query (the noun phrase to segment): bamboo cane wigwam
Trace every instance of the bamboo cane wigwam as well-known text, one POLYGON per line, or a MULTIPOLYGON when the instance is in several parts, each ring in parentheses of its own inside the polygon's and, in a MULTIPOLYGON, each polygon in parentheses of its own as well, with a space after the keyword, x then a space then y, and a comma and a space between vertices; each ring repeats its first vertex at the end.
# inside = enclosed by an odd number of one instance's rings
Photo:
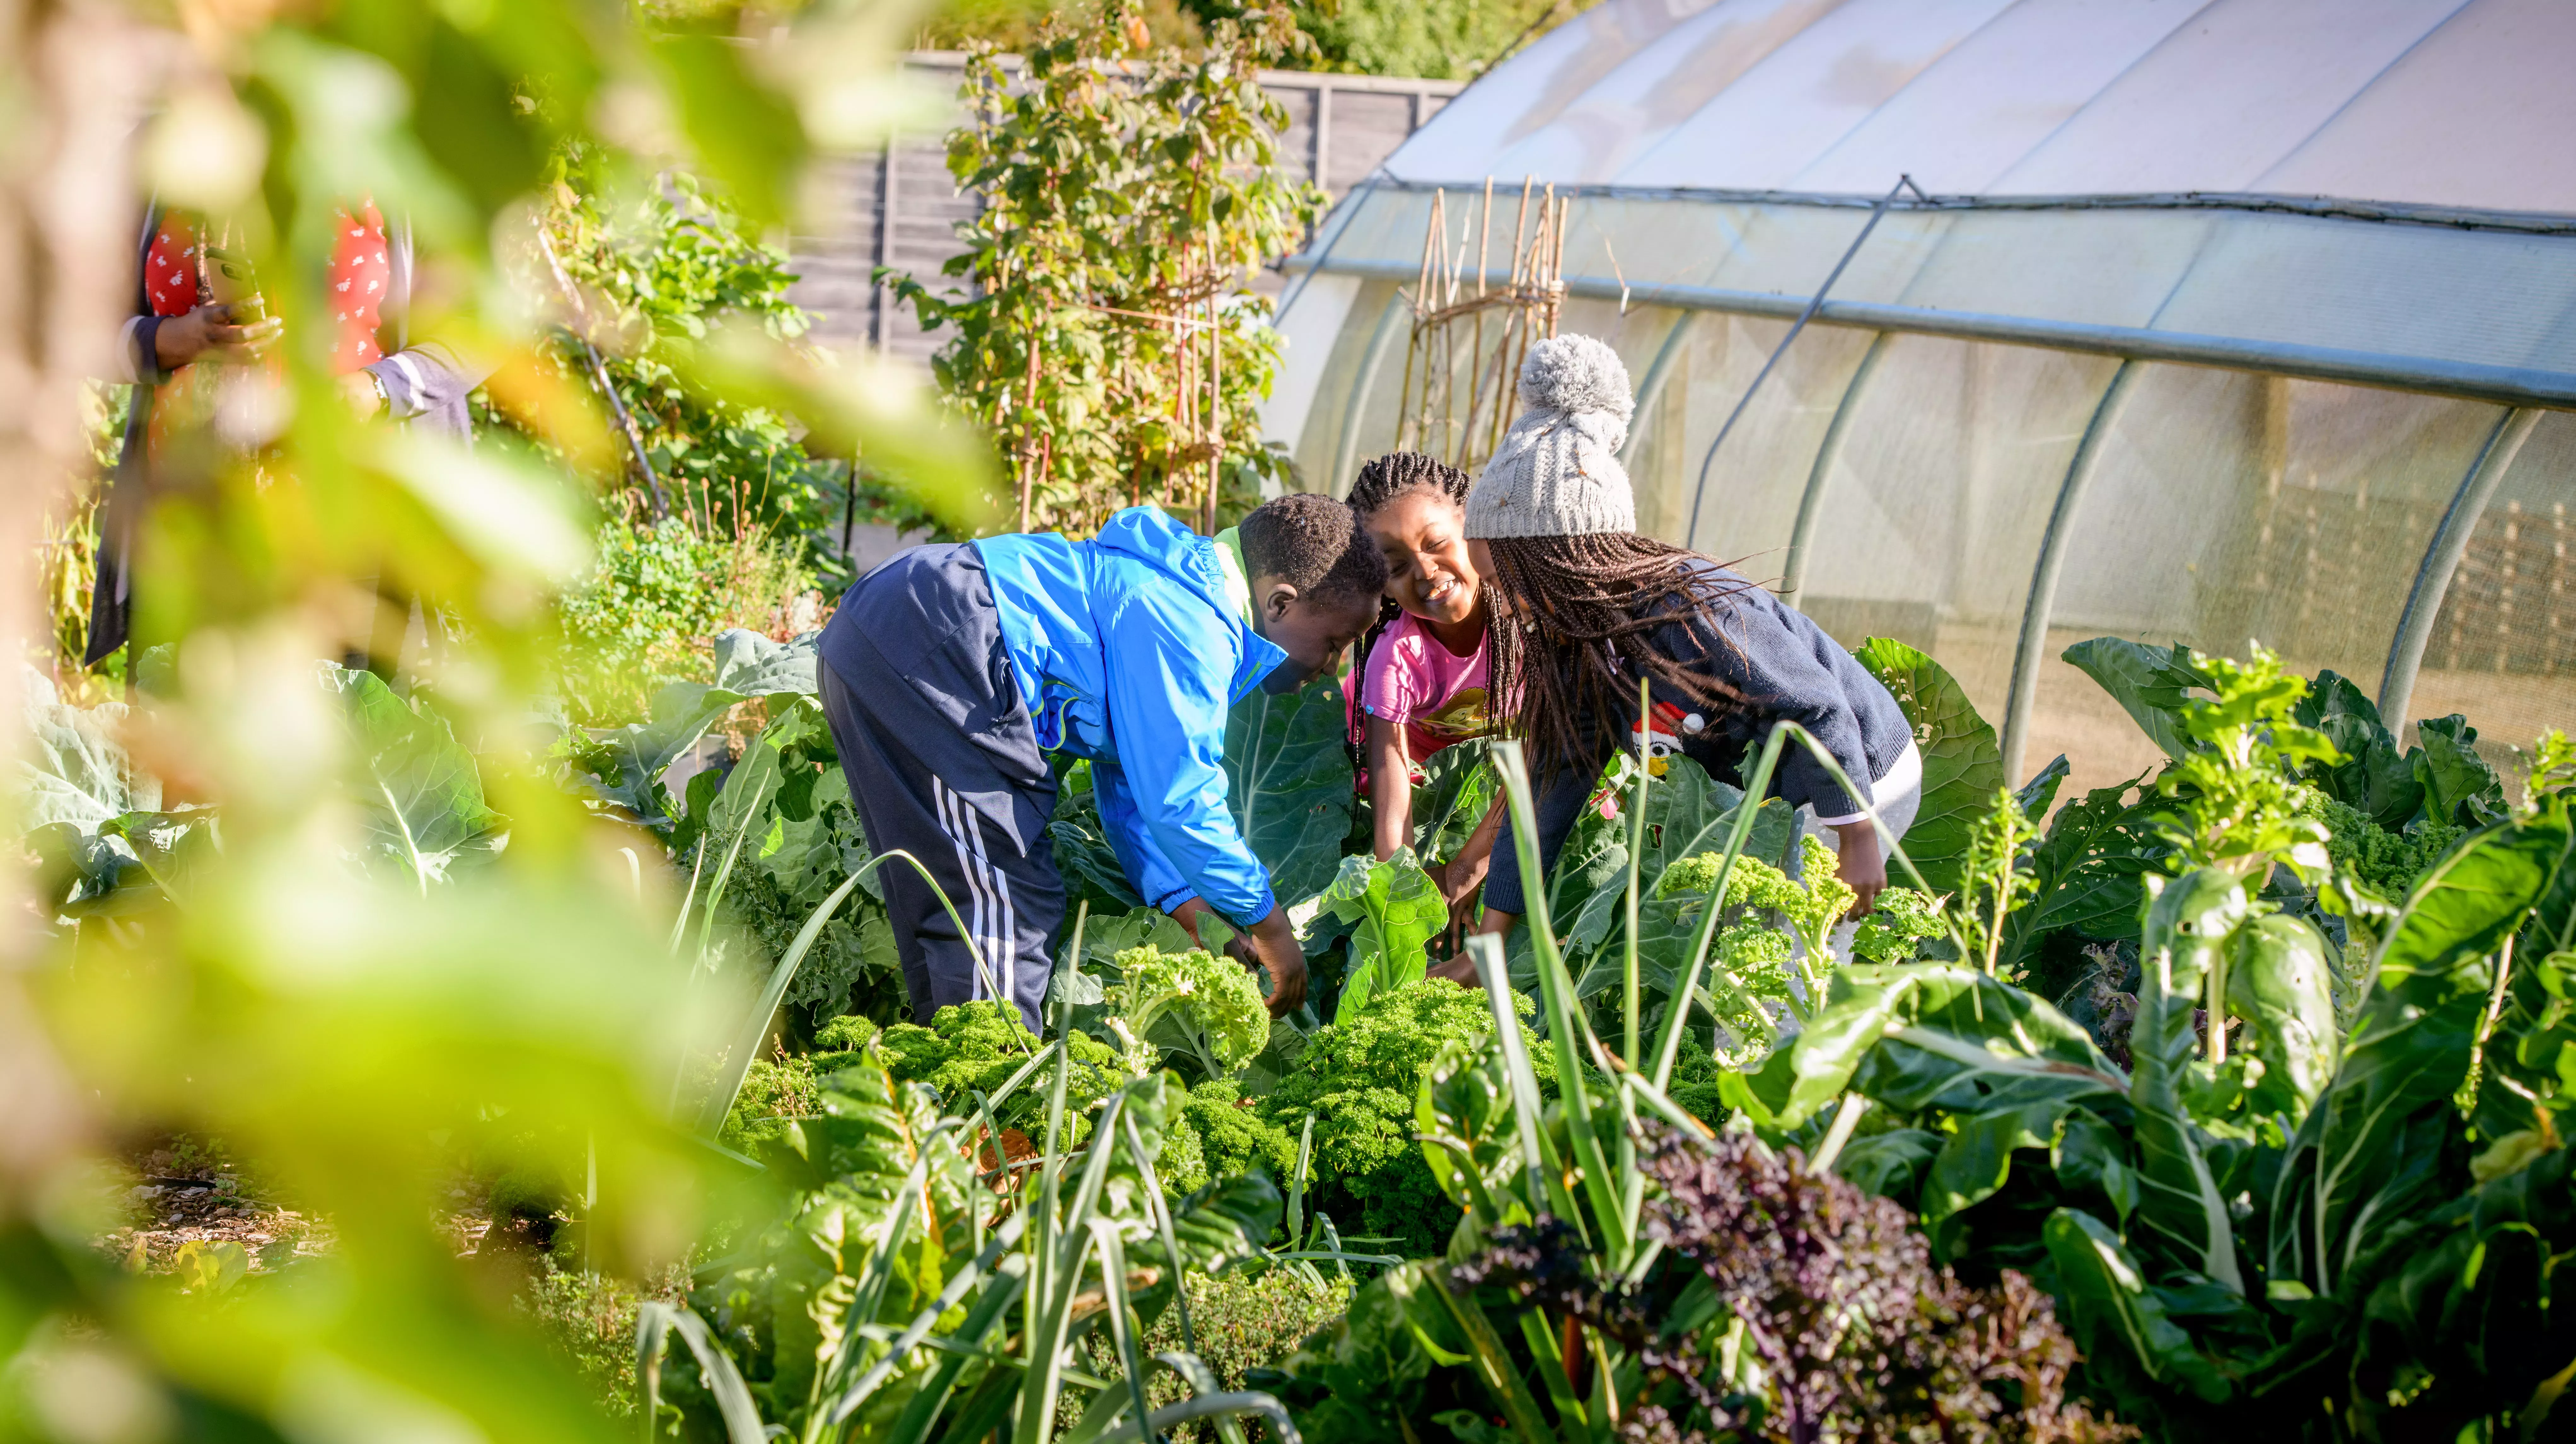
POLYGON ((1412 317, 1399 401, 1396 449, 1427 453, 1473 473, 1490 458, 1511 418, 1517 373, 1532 341, 1555 335, 1565 290, 1561 272, 1570 201, 1525 179, 1507 240, 1508 267, 1495 276, 1494 187, 1489 177, 1480 195, 1471 194, 1453 229, 1445 189, 1434 191, 1416 284, 1408 294, 1412 317))

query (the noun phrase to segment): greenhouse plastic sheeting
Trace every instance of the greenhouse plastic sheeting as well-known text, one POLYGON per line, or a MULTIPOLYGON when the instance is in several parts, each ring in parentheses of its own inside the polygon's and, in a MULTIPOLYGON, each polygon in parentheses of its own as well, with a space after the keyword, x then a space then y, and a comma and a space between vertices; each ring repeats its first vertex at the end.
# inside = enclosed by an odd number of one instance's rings
POLYGON ((1453 182, 1530 175, 1555 184, 1876 192, 1905 171, 1935 194, 2040 194, 2264 191, 2512 211, 2576 210, 2575 89, 2565 82, 2566 56, 2576 52, 2576 9, 2556 0, 1730 0, 1714 4, 1611 0, 1538 40, 1461 95, 1388 161, 1398 179, 1453 182))
MULTIPOLYGON (((1683 325, 1660 392, 1636 420, 1627 457, 1642 531, 1692 544, 1785 591, 1798 512, 1812 481, 1817 515, 1791 599, 1845 644, 1891 635, 1938 656, 1998 726, 2010 715, 2019 636, 2045 531, 2081 440, 2121 363, 2109 357, 1925 336, 1812 327, 1783 358, 1712 460, 1715 433, 1788 327, 1775 319, 1573 300, 1563 328, 1609 339, 1637 378, 1683 325), (1836 411, 1849 406, 1839 446, 1823 455, 1836 411)), ((2058 655, 2074 642, 2105 633, 2241 656, 2258 640, 2304 672, 2332 668, 2375 697, 2412 586, 2440 521, 2507 409, 2481 402, 2206 367, 2142 363, 2064 531, 2062 567, 2036 653, 2023 771, 2067 753, 2079 787, 2106 785, 2154 766, 2154 748, 2114 703, 2058 655)), ((2503 766, 2544 727, 2576 724, 2576 415, 2546 415, 2471 528, 2455 577, 2441 595, 2406 717, 2468 714, 2503 766)), ((1374 455, 1392 444, 1401 336, 1386 350, 1386 384, 1366 390, 1354 455, 1374 455)), ((1360 286, 1343 330, 1344 376, 1395 288, 1381 281, 1360 286)), ((1308 430, 1339 433, 1338 406, 1308 430)))

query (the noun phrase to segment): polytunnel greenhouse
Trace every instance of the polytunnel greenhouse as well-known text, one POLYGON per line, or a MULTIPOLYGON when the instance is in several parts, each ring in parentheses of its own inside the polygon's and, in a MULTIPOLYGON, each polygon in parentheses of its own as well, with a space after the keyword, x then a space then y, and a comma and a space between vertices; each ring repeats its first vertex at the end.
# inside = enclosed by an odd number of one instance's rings
POLYGON ((2152 746, 2060 652, 2100 633, 2239 654, 2257 638, 2302 672, 2333 668, 2377 696, 2392 721, 2464 712, 2498 745, 2576 720, 2569 510, 2576 486, 2576 95, 2562 61, 2576 46, 2576 8, 2546 0, 1717 0, 1607 0, 1471 85, 1336 209, 1289 268, 1281 322, 1290 357, 1268 419, 1309 486, 1336 491, 1396 436, 1413 292, 1434 253, 1497 279, 1512 264, 1504 226, 1470 224, 1488 181, 1515 199, 1527 179, 1565 199, 1560 328, 1608 339, 1626 360, 1639 402, 1626 451, 1643 529, 1727 559, 1779 588, 1846 644, 1887 634, 1939 656, 2001 728, 2016 778, 2063 751, 2087 787, 2148 767, 2152 746), (1810 326, 1779 348, 1822 289, 1810 326))

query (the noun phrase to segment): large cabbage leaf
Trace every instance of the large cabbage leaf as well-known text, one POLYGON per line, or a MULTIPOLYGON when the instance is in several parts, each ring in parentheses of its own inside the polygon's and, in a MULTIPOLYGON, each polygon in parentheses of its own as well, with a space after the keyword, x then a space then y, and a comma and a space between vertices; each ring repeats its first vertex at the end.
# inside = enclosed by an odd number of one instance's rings
POLYGON ((2180 725, 2181 708, 2194 688, 2207 689, 2211 681, 2192 660, 2190 649, 2179 642, 2163 649, 2114 637, 2099 637, 2074 645, 2061 654, 2063 660, 2081 669, 2112 695, 2168 757, 2180 759, 2192 748, 2180 725))
POLYGON ((1912 725, 1923 768, 1921 805, 1902 842, 1906 854, 1934 893, 1956 893, 1971 830, 1984 817, 2007 780, 1996 731, 1977 713, 1958 681, 1927 655, 1891 638, 1868 638, 1854 655, 1887 687, 1912 725))
POLYGON ((324 690, 336 693, 358 767, 350 799, 361 818, 364 860, 409 872, 422 883, 445 880, 457 865, 496 853, 506 841, 506 821, 486 803, 475 758, 457 739, 446 720, 424 705, 401 696, 372 672, 321 663, 324 690))
POLYGON ((1328 677, 1293 693, 1276 696, 1257 690, 1235 706, 1229 718, 1225 763, 1229 779, 1228 802, 1238 829, 1271 875, 1273 890, 1284 906, 1319 893, 1333 878, 1350 825, 1353 774, 1345 742, 1346 712, 1342 686, 1328 677))

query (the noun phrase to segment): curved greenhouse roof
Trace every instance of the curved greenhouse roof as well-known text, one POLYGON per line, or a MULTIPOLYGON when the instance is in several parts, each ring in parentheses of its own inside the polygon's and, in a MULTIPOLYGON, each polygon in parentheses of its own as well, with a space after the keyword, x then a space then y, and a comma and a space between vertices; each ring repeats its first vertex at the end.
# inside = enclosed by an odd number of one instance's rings
POLYGON ((2576 10, 2556 0, 1852 0, 1739 0, 1703 5, 1613 1, 1552 32, 1471 90, 1387 164, 1400 179, 1459 182, 1493 175, 1583 185, 1879 193, 1902 171, 1933 193, 1977 196, 2205 192, 2322 196, 2501 211, 2576 211, 2576 89, 2566 79, 2576 40, 2576 10))
MULTIPOLYGON (((2463 710, 2499 744, 2576 721, 2576 575, 2568 510, 2575 497, 2576 326, 2576 6, 2553 0, 1605 0, 1470 86, 1337 208, 1299 258, 1280 320, 1291 354, 1268 420, 1311 485, 1342 490, 1358 460, 1393 443, 1411 297, 1437 192, 1463 255, 1487 179, 1516 199, 1525 177, 1571 197, 1562 327, 1611 340, 1641 392, 1628 459, 1645 528, 1745 562, 1843 638, 1893 634, 1940 655, 2005 731, 2018 772, 2067 750, 2086 784, 2153 759, 2122 717, 2056 655, 2069 640, 2106 632, 2240 653, 2256 637, 2304 669, 2335 668, 2408 718, 2463 710), (1830 276, 1830 291, 1717 448, 1721 426, 1830 276)), ((1511 266, 1504 224, 1480 263, 1498 281, 1511 266)))

